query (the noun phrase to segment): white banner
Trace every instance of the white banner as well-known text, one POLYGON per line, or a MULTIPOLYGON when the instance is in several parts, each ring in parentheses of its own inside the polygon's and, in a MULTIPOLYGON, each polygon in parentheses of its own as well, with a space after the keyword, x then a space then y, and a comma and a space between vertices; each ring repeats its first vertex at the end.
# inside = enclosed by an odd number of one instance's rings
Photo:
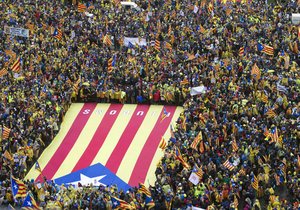
POLYGON ((198 176, 194 173, 192 172, 189 178, 189 181, 195 185, 197 185, 198 184, 200 180, 198 176))
POLYGON ((207 90, 208 89, 204 86, 200 86, 196 87, 192 87, 190 91, 190 93, 192 96, 195 95, 200 95, 198 94, 205 93, 207 90))
POLYGON ((4 31, 7 35, 8 34, 15 36, 27 37, 28 39, 29 35, 29 29, 21 28, 16 28, 12 27, 4 26, 4 31))
POLYGON ((146 39, 142 38, 138 39, 140 38, 128 37, 124 37, 124 46, 127 46, 127 48, 130 42, 134 47, 137 43, 139 46, 146 46, 147 44, 146 39))

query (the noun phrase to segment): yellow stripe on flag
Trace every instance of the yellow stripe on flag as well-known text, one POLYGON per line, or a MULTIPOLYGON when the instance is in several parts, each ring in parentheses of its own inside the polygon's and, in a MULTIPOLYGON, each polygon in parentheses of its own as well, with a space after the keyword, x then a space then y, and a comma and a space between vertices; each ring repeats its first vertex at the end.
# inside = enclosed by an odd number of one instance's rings
POLYGON ((119 140, 122 134, 129 122, 134 112, 137 105, 130 104, 127 105, 123 106, 116 120, 110 130, 101 148, 94 159, 91 165, 101 162, 100 163, 105 166, 108 160, 119 140), (123 113, 126 111, 127 114, 123 113))
MULTIPOLYGON (((160 160, 163 156, 165 151, 158 148, 157 148, 156 152, 153 158, 148 171, 145 181, 145 184, 148 188, 149 184, 153 186, 155 184, 156 178, 155 173, 156 167, 160 160)), ((183 108, 181 107, 177 107, 175 112, 172 118, 171 123, 175 123, 183 110, 183 108)), ((166 142, 168 142, 171 136, 170 130, 170 126, 168 126, 168 128, 165 133, 163 137, 165 138, 166 142)))
MULTIPOLYGON (((77 104, 72 104, 65 116, 59 132, 52 142, 51 143, 44 151, 38 160, 40 166, 42 170, 47 164, 58 148, 68 132, 71 127, 77 116, 79 111, 80 111, 84 104, 82 103, 75 103, 77 104)), ((26 176, 24 180, 31 179, 36 179, 40 174, 33 166, 26 176)))
POLYGON ((72 148, 70 152, 59 168, 55 174, 53 178, 55 179, 70 173, 72 172, 72 170, 80 159, 85 150, 88 146, 93 137, 93 136, 102 120, 110 104, 97 104, 97 105, 83 129, 80 134, 75 144, 72 148), (99 110, 100 110, 104 111, 100 114, 99 110))
POLYGON ((136 162, 143 147, 147 140, 147 139, 155 125, 158 119, 159 121, 160 119, 160 115, 163 108, 163 106, 150 106, 149 110, 142 124, 137 132, 122 161, 117 172, 117 176, 119 176, 123 181, 128 182, 130 178, 132 172, 134 168, 136 162))

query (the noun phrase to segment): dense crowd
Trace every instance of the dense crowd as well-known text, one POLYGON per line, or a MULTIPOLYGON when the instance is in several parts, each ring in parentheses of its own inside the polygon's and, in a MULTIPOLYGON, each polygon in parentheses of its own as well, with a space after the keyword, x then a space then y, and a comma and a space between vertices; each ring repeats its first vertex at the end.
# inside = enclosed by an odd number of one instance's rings
MULTIPOLYGON (((215 1, 176 1, 172 0, 134 1, 141 7, 141 11, 123 7, 116 1, 94 0, 85 5, 86 13, 78 11, 77 5, 58 1, 44 1, 40 4, 33 0, 0 1, 1 38, 0 43, 0 100, 1 142, 0 175, 1 203, 17 205, 20 199, 14 200, 10 188, 10 173, 21 179, 58 132, 65 113, 72 102, 87 101, 122 103, 138 103, 183 105, 184 111, 176 123, 174 133, 156 170, 157 182, 149 187, 156 209, 183 209, 191 206, 214 209, 300 209, 300 119, 299 28, 291 23, 291 14, 299 11, 299 5, 292 1, 285 4, 267 4, 261 1, 215 1), (4 27, 30 28, 30 37, 11 36, 4 27), (124 46, 124 36, 147 39, 148 46, 124 46), (205 85, 207 92, 191 96, 190 88, 205 85), (198 172, 199 184, 195 185, 189 181, 191 171, 198 172), (173 154, 177 148, 181 152, 182 160, 173 154), (12 68, 20 57, 20 70, 12 68)), ((51 208, 86 209, 109 209, 113 207, 112 196, 122 199, 138 209, 145 208, 145 197, 136 187, 127 192, 118 191, 117 186, 94 188, 90 186, 77 189, 70 187, 58 186, 51 182, 37 183, 25 181, 40 206, 51 208)))

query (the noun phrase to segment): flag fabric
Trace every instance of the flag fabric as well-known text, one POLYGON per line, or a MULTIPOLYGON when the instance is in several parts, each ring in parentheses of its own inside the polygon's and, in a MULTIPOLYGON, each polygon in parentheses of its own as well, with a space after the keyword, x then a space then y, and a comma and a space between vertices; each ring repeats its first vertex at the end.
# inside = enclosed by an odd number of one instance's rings
POLYGON ((267 140, 269 137, 271 137, 271 133, 270 133, 268 128, 266 126, 264 129, 264 133, 263 133, 267 140))
POLYGON ((108 61, 108 68, 107 68, 109 73, 111 73, 113 70, 115 66, 116 62, 116 55, 113 55, 108 61))
POLYGON ((27 193, 27 195, 25 199, 24 200, 22 207, 22 209, 29 210, 39 210, 40 208, 38 204, 37 204, 35 200, 31 194, 32 193, 27 193))
POLYGON ((86 5, 81 3, 78 3, 78 12, 85 12, 87 9, 86 5))
POLYGON ((165 42, 165 45, 168 50, 172 51, 172 46, 169 42, 165 42))
POLYGON ((1 77, 5 76, 8 72, 7 69, 3 68, 4 69, 0 70, 0 77, 1 77))
POLYGON ((205 141, 201 140, 199 145, 199 149, 200 153, 204 153, 205 149, 204 146, 204 142, 205 141))
POLYGON ((234 152, 238 151, 238 146, 235 138, 234 140, 233 138, 232 143, 232 148, 234 152))
POLYGON ((153 208, 155 205, 154 201, 153 201, 152 197, 146 196, 145 203, 145 204, 148 208, 149 209, 153 208))
POLYGON ((181 127, 185 132, 186 130, 186 116, 184 115, 181 125, 181 127))
POLYGON ((156 39, 155 42, 154 48, 158 51, 160 51, 160 41, 156 39))
POLYGON ((207 9, 209 13, 212 13, 214 8, 213 5, 214 4, 210 2, 208 5, 207 9))
MULTIPOLYGON (((30 180, 43 181, 45 176, 49 180, 55 180, 56 183, 69 183, 74 182, 78 184, 79 180, 87 181, 87 176, 93 181, 93 185, 95 185, 93 177, 100 177, 106 175, 100 182, 106 185, 114 184, 113 179, 127 180, 126 184, 135 188, 140 182, 145 183, 148 179, 151 184, 154 178, 151 174, 156 170, 156 164, 157 152, 161 153, 159 146, 162 135, 168 142, 170 135, 170 125, 177 120, 182 111, 182 107, 170 106, 166 106, 167 111, 170 112, 170 116, 166 118, 161 122, 161 117, 163 110, 163 106, 159 105, 104 104, 90 103, 84 103, 80 104, 72 104, 65 116, 66 123, 71 126, 66 128, 64 135, 57 134, 58 143, 51 143, 56 145, 55 151, 46 149, 44 151, 43 159, 37 159, 42 170, 42 174, 38 173, 34 165, 27 173, 25 180, 30 180), (103 154, 104 150, 106 155, 105 160, 103 154), (66 151, 62 156, 61 151, 66 151), (78 157, 75 162, 74 156, 78 157)), ((169 140, 173 142, 177 140, 175 140, 169 140)), ((79 78, 74 78, 75 81, 79 78)))
POLYGON ((237 210, 238 208, 239 203, 236 195, 234 195, 234 206, 237 210))
POLYGON ((198 144, 202 139, 202 132, 200 131, 193 141, 191 145, 191 149, 192 148, 195 150, 197 150, 197 146, 198 144))
POLYGON ((195 165, 194 166, 192 172, 194 172, 201 180, 203 176, 203 172, 202 168, 200 168, 195 165))
POLYGON ((163 108, 163 112, 161 116, 161 121, 162 121, 170 115, 169 111, 168 113, 165 107, 163 108))
POLYGON ((268 100, 268 96, 267 95, 263 93, 261 97, 261 101, 265 103, 266 103, 270 102, 268 100))
POLYGON ((21 69, 21 61, 20 57, 18 57, 15 62, 11 65, 11 70, 14 72, 19 73, 21 69))
POLYGON ((175 147, 175 158, 180 161, 184 168, 185 168, 189 169, 190 167, 188 163, 184 160, 181 154, 179 149, 177 148, 179 147, 175 147))
POLYGON ((239 55, 240 57, 244 56, 244 47, 240 47, 239 51, 239 55))
POLYGON ((42 173, 42 171, 40 166, 37 160, 35 164, 35 168, 38 172, 39 170, 39 173, 42 173))
POLYGON ((186 78, 184 78, 180 83, 181 86, 186 85, 190 84, 189 83, 188 79, 186 78))
POLYGON ((139 192, 146 195, 146 196, 151 197, 151 193, 149 189, 142 183, 139 183, 139 187, 138 192, 139 192))
POLYGON ((113 197, 111 197, 112 204, 112 208, 115 209, 135 209, 135 208, 125 201, 120 199, 116 197, 111 196, 113 197))
POLYGON ((224 167, 231 171, 234 170, 235 167, 234 166, 229 160, 228 158, 223 164, 224 167))
POLYGON ((244 168, 242 167, 239 171, 238 173, 243 176, 247 175, 246 174, 246 172, 244 168))
POLYGON ((253 77, 254 78, 257 80, 259 80, 261 76, 261 74, 260 70, 257 65, 256 63, 255 63, 252 68, 251 73, 251 74, 253 77))
POLYGON ((13 161, 13 157, 11 155, 6 149, 4 153, 5 154, 3 154, 6 159, 12 161, 13 161))
POLYGON ((3 128, 2 138, 4 139, 8 139, 11 131, 12 130, 4 125, 3 128))
POLYGON ((279 141, 279 137, 277 127, 272 127, 270 132, 270 136, 272 140, 272 142, 278 143, 277 142, 279 141))
POLYGON ((12 176, 11 177, 11 185, 12 193, 15 198, 20 197, 25 197, 26 195, 26 187, 22 180, 17 179, 12 176))
POLYGON ((264 114, 268 117, 266 118, 273 118, 277 116, 277 115, 273 109, 268 109, 266 113, 264 114))
POLYGON ((56 28, 54 31, 53 36, 55 39, 60 40, 62 39, 62 31, 61 30, 56 28))
POLYGON ((168 32, 168 36, 171 36, 172 30, 171 24, 170 26, 169 24, 168 32))
POLYGON ((273 56, 274 54, 274 48, 270 46, 264 44, 258 43, 257 47, 258 51, 262 52, 268 55, 273 56))
POLYGON ((108 47, 112 46, 112 44, 113 44, 109 35, 107 34, 106 34, 103 39, 103 43, 108 46, 110 46, 108 47))
POLYGON ((300 168, 300 155, 298 155, 297 162, 298 168, 300 168))
POLYGON ((259 185, 257 176, 254 175, 254 176, 251 183, 252 186, 257 192, 258 190, 259 185))
POLYGON ((165 139, 164 138, 163 136, 159 145, 159 148, 163 150, 165 150, 167 146, 167 143, 165 139))

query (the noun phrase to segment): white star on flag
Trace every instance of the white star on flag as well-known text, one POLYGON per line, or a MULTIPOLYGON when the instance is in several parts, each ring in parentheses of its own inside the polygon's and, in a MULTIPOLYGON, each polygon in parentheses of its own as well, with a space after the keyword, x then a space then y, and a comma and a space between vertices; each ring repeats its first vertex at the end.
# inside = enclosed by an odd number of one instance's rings
POLYGON ((78 186, 78 182, 80 182, 82 186, 86 186, 92 184, 94 186, 99 186, 101 185, 106 186, 105 184, 100 182, 105 176, 106 178, 106 175, 97 176, 95 177, 89 177, 85 175, 80 173, 80 180, 68 183, 66 184, 75 185, 76 189, 78 186))

